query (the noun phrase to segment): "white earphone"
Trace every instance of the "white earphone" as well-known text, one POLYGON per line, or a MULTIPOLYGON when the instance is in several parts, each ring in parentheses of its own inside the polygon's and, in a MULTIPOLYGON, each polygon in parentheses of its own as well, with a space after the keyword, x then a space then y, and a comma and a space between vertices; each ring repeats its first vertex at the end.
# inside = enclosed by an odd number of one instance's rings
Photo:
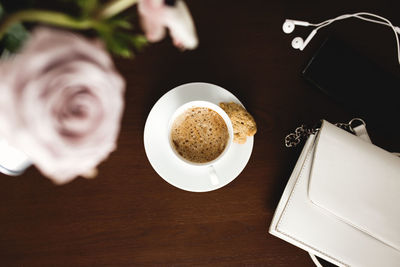
POLYGON ((312 26, 316 28, 310 33, 308 37, 304 40, 300 37, 295 37, 291 43, 293 48, 298 49, 302 51, 316 34, 318 30, 336 21, 351 18, 357 18, 366 21, 383 25, 390 27, 393 31, 395 35, 396 40, 398 61, 400 65, 400 48, 398 34, 400 35, 400 27, 394 26, 389 20, 385 18, 371 13, 363 12, 351 14, 345 14, 332 19, 329 19, 322 22, 316 24, 298 20, 286 19, 282 27, 283 33, 289 34, 293 32, 295 28, 295 25, 304 26, 312 26))

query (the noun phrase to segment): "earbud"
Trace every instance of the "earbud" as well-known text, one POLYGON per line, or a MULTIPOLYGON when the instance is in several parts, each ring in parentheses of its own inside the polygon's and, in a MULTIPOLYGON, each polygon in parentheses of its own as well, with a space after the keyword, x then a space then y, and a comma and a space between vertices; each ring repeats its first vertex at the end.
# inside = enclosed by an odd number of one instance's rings
POLYGON ((302 38, 301 37, 297 37, 293 39, 291 44, 294 49, 300 49, 303 45, 304 42, 302 38))
POLYGON ((295 25, 305 26, 309 26, 311 24, 308 22, 304 21, 300 21, 296 20, 286 19, 283 25, 282 24, 282 29, 284 33, 288 34, 294 31, 295 27, 295 25))
POLYGON ((302 51, 307 45, 315 35, 317 32, 318 31, 314 29, 306 39, 304 42, 301 37, 297 37, 292 40, 292 47, 296 49, 298 49, 302 51))

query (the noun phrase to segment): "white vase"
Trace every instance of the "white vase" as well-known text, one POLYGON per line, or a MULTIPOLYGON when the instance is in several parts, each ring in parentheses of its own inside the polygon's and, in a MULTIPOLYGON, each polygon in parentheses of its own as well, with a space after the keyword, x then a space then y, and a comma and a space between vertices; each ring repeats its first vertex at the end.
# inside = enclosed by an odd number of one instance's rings
POLYGON ((20 151, 9 145, 7 141, 0 139, 0 172, 7 175, 16 176, 22 174, 32 163, 26 154, 20 151))

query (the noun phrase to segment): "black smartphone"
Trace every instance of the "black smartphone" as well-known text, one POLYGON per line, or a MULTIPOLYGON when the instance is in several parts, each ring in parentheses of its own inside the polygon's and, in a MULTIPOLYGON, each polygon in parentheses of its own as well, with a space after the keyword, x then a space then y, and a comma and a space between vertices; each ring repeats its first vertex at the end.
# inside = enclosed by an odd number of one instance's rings
POLYGON ((329 38, 322 45, 311 59, 302 73, 304 77, 319 89, 334 99, 359 116, 379 127, 388 127, 400 128, 400 123, 398 119, 400 114, 400 78, 384 70, 372 62, 367 57, 363 56, 340 40, 329 38))

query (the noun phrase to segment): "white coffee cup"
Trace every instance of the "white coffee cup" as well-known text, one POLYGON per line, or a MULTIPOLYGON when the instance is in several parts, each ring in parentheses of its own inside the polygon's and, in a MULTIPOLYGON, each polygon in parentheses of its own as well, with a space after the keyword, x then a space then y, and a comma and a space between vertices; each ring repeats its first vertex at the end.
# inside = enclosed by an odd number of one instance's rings
POLYGON ((194 101, 188 102, 184 104, 177 108, 169 120, 168 129, 167 133, 168 133, 169 146, 176 158, 184 163, 194 167, 207 167, 209 171, 209 175, 210 181, 213 185, 219 184, 219 179, 214 166, 217 163, 226 155, 230 148, 233 141, 233 128, 232 123, 229 117, 224 110, 217 105, 207 101, 202 101, 194 101), (171 136, 171 132, 173 124, 177 117, 184 113, 186 111, 192 108, 208 108, 220 115, 226 124, 229 136, 225 148, 221 154, 216 158, 214 160, 203 163, 198 163, 190 161, 181 156, 175 149, 171 136))

